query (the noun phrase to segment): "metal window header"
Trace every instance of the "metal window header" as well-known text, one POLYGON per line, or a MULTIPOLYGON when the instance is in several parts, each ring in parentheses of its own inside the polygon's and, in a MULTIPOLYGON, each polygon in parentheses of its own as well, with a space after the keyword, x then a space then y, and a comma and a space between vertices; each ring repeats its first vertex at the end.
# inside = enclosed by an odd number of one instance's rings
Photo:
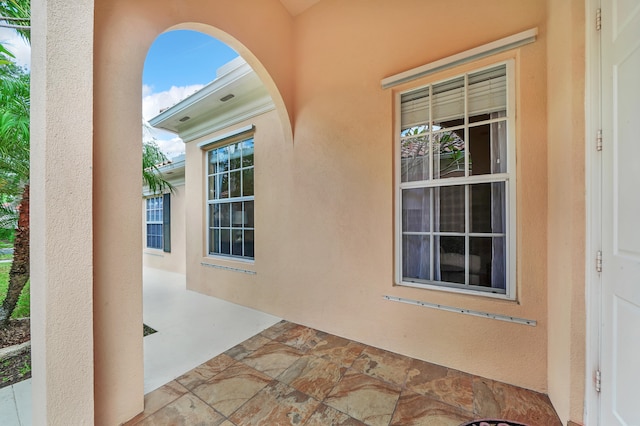
POLYGON ((495 54, 522 46, 536 41, 538 30, 536 27, 528 30, 488 43, 430 63, 382 79, 381 84, 383 89, 391 88, 397 85, 417 79, 431 74, 495 54))
POLYGON ((234 130, 232 131, 205 141, 198 144, 197 146, 202 149, 207 149, 211 146, 225 140, 237 137, 247 133, 253 132, 255 129, 255 125, 251 124, 234 130))

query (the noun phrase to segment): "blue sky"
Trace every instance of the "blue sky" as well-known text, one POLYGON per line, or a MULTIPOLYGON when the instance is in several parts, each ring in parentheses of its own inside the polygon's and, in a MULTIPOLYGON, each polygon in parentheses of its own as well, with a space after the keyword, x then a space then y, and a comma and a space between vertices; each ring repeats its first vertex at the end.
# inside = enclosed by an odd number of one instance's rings
POLYGON ((206 84, 215 78, 217 68, 239 55, 225 44, 214 38, 199 32, 184 30, 177 30, 161 34, 153 43, 147 55, 143 75, 143 84, 149 87, 155 92, 167 91, 173 86, 186 86, 198 84, 206 84))
MULTIPOLYGON (((172 106, 200 89, 205 85, 215 79, 217 69, 239 55, 225 44, 214 38, 199 32, 184 30, 177 30, 161 34, 153 43, 147 55, 143 72, 143 93, 142 104, 143 118, 149 120, 158 114, 160 110, 172 106)), ((184 152, 184 144, 176 135, 155 129, 151 134, 145 134, 145 138, 153 137, 170 159, 184 152)))

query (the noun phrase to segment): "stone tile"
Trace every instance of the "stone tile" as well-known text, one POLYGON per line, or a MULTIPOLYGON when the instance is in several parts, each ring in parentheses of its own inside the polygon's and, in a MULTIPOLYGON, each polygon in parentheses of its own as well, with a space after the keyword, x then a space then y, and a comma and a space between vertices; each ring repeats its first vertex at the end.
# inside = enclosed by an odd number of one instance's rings
POLYGON ((182 396, 173 402, 167 405, 149 417, 136 424, 139 426, 163 426, 186 425, 218 426, 224 422, 225 418, 192 394, 189 393, 182 396))
POLYGON ((191 390, 210 379, 222 371, 236 362, 234 359, 224 354, 223 353, 179 377, 175 380, 177 381, 188 389, 191 390))
POLYGON ((124 425, 130 425, 137 424, 142 420, 147 418, 165 406, 181 397, 189 391, 186 388, 176 381, 172 381, 144 396, 144 411, 129 421, 124 425))
POLYGON ((365 345, 340 337, 326 333, 318 332, 316 336, 317 341, 313 348, 313 354, 317 356, 347 368, 352 366, 353 362, 360 356, 365 347, 365 345))
POLYGON ((563 426, 551 404, 549 399, 546 395, 514 386, 482 378, 476 377, 473 379, 474 395, 474 412, 478 417, 487 418, 498 418, 535 425, 556 426, 563 426))
POLYGON ((414 359, 411 364, 407 377, 405 386, 412 391, 460 408, 470 412, 473 412, 473 376, 461 372, 437 365, 419 360, 414 359))
POLYGON ((421 395, 408 391, 404 391, 400 397, 392 419, 390 425, 397 426, 459 426, 461 423, 473 420, 472 413, 460 409, 421 395))
POLYGON ((284 320, 283 320, 266 329, 262 331, 260 334, 265 337, 272 340, 278 337, 283 333, 297 326, 297 324, 284 320))
POLYGON ((390 382, 397 385, 402 386, 405 382, 412 359, 408 357, 372 347, 366 347, 363 351, 359 358, 354 361, 352 368, 355 370, 373 377, 390 382))
POLYGON ((284 332, 273 340, 295 348, 304 352, 305 352, 315 346, 316 341, 315 337, 316 337, 317 330, 296 324, 296 326, 284 332))
POLYGON ((305 424, 304 426, 324 426, 328 425, 337 426, 366 426, 365 424, 335 409, 324 404, 320 404, 316 410, 305 424))
POLYGON ((244 425, 267 426, 276 425, 280 426, 289 425, 303 425, 315 410, 320 403, 316 400, 307 395, 302 393, 283 383, 274 380, 254 397, 228 418, 238 426, 244 425))
POLYGON ((249 354, 258 349, 266 344, 271 342, 271 340, 259 334, 252 337, 237 345, 225 352, 225 354, 237 360, 241 360, 242 359, 249 354))
POLYGON ((325 404, 345 413, 371 426, 387 425, 391 419, 395 407, 400 395, 401 388, 396 385, 382 381, 361 373, 349 371, 324 400, 325 404))
POLYGON ((346 369, 323 359, 308 355, 297 360, 284 372, 278 378, 278 380, 289 385, 302 392, 322 401, 340 379, 346 369))
POLYGON ((228 416, 243 404, 253 397, 271 381, 272 379, 264 374, 251 368, 240 362, 229 367, 219 374, 194 389, 193 393, 225 416, 228 416))
POLYGON ((304 354, 302 352, 292 347, 276 342, 272 342, 263 346, 254 352, 245 357, 240 361, 247 365, 270 376, 270 377, 275 378, 288 368, 304 354))

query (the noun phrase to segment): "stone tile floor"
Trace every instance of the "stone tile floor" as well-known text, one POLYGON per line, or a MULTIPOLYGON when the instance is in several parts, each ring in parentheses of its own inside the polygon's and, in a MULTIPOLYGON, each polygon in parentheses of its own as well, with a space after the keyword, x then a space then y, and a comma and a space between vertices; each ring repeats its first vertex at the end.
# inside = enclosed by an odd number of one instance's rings
POLYGON ((286 321, 281 321, 145 396, 145 411, 125 425, 220 425, 224 426, 259 425, 371 425, 450 425, 455 426, 478 418, 498 418, 521 422, 533 426, 562 426, 546 395, 450 369, 386 351, 286 321))

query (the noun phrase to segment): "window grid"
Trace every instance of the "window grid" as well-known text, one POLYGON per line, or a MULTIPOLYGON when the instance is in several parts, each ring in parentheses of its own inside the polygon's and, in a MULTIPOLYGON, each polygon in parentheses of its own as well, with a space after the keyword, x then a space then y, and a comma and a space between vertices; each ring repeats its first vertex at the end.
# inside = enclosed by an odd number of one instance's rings
MULTIPOLYGON (((410 95, 409 101, 418 100, 423 103, 428 118, 418 124, 414 123, 406 128, 401 125, 399 141, 400 145, 399 155, 401 163, 405 157, 404 147, 426 142, 427 146, 414 150, 414 158, 420 156, 420 152, 428 152, 428 172, 421 180, 411 181, 409 171, 405 171, 404 165, 398 166, 399 174, 399 228, 400 233, 398 267, 399 283, 428 284, 459 287, 496 293, 508 293, 510 284, 509 280, 511 242, 508 234, 510 214, 510 191, 514 189, 509 183, 512 161, 508 161, 510 153, 497 161, 508 162, 495 168, 493 164, 488 174, 472 174, 471 154, 473 141, 471 137, 471 130, 498 124, 505 126, 504 132, 507 136, 506 150, 513 149, 508 130, 509 122, 513 120, 512 103, 505 94, 506 107, 500 117, 490 116, 470 122, 469 99, 469 76, 477 72, 463 74, 463 109, 462 124, 449 127, 439 125, 434 118, 434 88, 437 84, 432 84, 425 88, 404 92, 399 95, 399 100, 403 101, 403 95, 410 95), (502 239, 504 260, 504 283, 501 288, 478 286, 470 280, 472 239, 489 238, 492 245, 495 238, 502 239), (491 202, 489 208, 493 209, 494 189, 497 182, 502 189, 496 197, 502 201, 502 232, 472 232, 471 218, 473 213, 471 191, 475 185, 490 183, 491 191, 491 202), (458 236, 464 238, 464 278, 463 283, 451 282, 436 278, 436 251, 442 249, 442 237, 453 237, 458 236), (434 193, 441 188, 449 188, 460 185, 464 187, 464 232, 444 232, 440 230, 435 218, 441 221, 442 199, 437 199, 441 211, 436 211, 436 197, 434 193), (436 152, 436 147, 446 134, 454 134, 458 130, 463 130, 464 139, 463 144, 464 166, 463 175, 452 177, 434 176, 436 167, 440 170, 439 164, 442 152, 436 152), (403 204, 406 189, 428 188, 428 198, 429 226, 428 231, 417 232, 405 230, 403 204), (427 236, 429 248, 429 264, 428 279, 404 279, 404 253, 409 247, 405 240, 405 236, 427 236), (427 93, 428 100, 420 99, 418 92, 427 93)), ((509 73, 506 65, 502 65, 506 78, 509 73)), ((399 115, 404 118, 404 105, 399 115)), ((447 81, 455 84, 456 77, 447 81)), ((447 120, 440 120, 445 125, 447 120)), ((415 119, 415 114, 410 117, 415 119)))
POLYGON ((250 260, 254 259, 254 158, 254 144, 253 139, 249 138, 212 149, 207 154, 207 210, 209 234, 207 240, 207 251, 209 255, 214 255, 241 258, 250 260))
POLYGON ((163 247, 163 197, 159 196, 146 199, 146 214, 147 244, 147 248, 162 249, 163 247))

